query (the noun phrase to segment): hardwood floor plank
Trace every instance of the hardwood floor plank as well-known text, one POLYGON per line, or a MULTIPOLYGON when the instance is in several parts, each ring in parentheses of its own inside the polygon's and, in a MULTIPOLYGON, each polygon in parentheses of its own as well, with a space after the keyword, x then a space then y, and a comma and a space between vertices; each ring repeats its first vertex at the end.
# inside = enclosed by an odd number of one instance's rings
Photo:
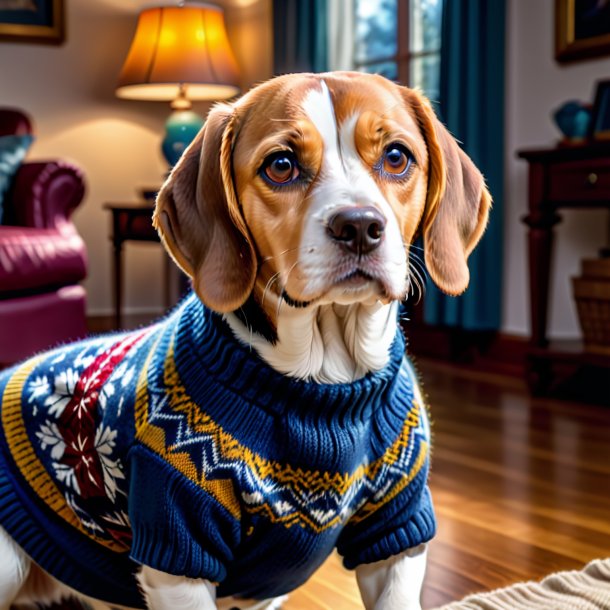
POLYGON ((436 497, 437 517, 450 517, 459 523, 467 523, 497 535, 504 533, 511 537, 526 540, 534 546, 585 562, 598 555, 601 546, 609 549, 608 536, 602 536, 596 531, 573 527, 566 527, 563 523, 550 520, 536 520, 526 510, 517 515, 512 511, 502 511, 496 506, 496 510, 490 510, 490 503, 485 501, 466 500, 462 497, 437 491, 436 497))
POLYGON ((433 473, 439 471, 451 476, 461 475, 470 480, 479 476, 486 476, 502 480, 505 488, 512 486, 525 486, 529 489, 533 487, 546 490, 558 497, 580 499, 582 506, 592 502, 593 510, 597 506, 604 508, 608 506, 610 501, 607 495, 598 493, 607 485, 607 477, 597 477, 583 470, 574 470, 562 468, 542 468, 533 460, 523 460, 521 464, 503 460, 489 461, 458 451, 441 448, 436 444, 433 455, 433 473))
MULTIPOLYGON (((443 562, 449 572, 459 570, 462 556, 467 554, 477 558, 481 568, 489 564, 500 567, 507 574, 514 573, 520 575, 515 580, 507 578, 502 584, 538 577, 560 569, 567 565, 575 567, 582 563, 564 555, 533 546, 529 541, 516 539, 504 534, 492 534, 476 526, 444 516, 439 522, 438 535, 430 546, 429 553, 432 561, 438 556, 447 558, 443 562)), ((433 580, 427 575, 427 584, 433 584, 433 580)), ((495 583, 490 583, 483 588, 493 588, 495 583)))

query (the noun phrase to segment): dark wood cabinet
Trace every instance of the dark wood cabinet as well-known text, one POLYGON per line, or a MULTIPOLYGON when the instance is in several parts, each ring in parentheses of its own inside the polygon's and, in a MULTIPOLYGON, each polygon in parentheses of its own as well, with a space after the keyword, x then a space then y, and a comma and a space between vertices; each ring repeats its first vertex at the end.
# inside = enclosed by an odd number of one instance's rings
POLYGON ((522 220, 528 227, 529 281, 531 334, 526 367, 528 384, 534 393, 544 393, 553 381, 554 367, 562 364, 591 365, 610 368, 610 357, 586 351, 581 342, 549 342, 547 335, 549 281, 551 271, 554 226, 562 220, 558 210, 570 208, 575 209, 610 208, 610 142, 600 142, 579 146, 517 151, 517 156, 529 162, 529 180, 528 213, 522 220))

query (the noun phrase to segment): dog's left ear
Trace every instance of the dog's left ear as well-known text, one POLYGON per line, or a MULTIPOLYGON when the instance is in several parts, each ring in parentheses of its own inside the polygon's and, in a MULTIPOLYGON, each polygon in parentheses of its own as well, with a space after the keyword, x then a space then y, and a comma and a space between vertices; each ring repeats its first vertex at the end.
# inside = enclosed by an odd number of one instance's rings
POLYGON ((234 190, 231 164, 235 117, 231 105, 216 105, 209 113, 205 125, 175 166, 158 195, 153 220, 164 244, 178 265, 192 278, 195 291, 203 302, 213 310, 224 313, 238 309, 247 299, 254 284, 256 272, 256 259, 253 245, 234 190))
POLYGON ((458 295, 465 291, 469 282, 468 257, 480 239, 486 227, 491 201, 483 176, 436 116, 428 100, 416 91, 402 88, 408 106, 414 111, 427 145, 429 157, 427 202, 423 220, 423 231, 426 265, 432 279, 441 290, 450 295, 458 295))

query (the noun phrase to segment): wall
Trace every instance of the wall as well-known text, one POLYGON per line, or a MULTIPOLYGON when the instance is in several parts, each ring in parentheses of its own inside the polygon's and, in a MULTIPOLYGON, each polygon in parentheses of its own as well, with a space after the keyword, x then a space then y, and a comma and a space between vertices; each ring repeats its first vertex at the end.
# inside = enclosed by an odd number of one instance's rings
MULTIPOLYGON (((509 0, 507 51, 506 109, 505 267, 503 332, 526 335, 530 318, 528 313, 526 228, 519 219, 526 213, 527 191, 527 163, 515 158, 515 151, 524 148, 546 147, 555 143, 559 134, 551 119, 552 111, 569 99, 593 100, 595 80, 610 78, 610 58, 583 61, 568 65, 558 65, 554 59, 554 0, 509 0)), ((562 211, 563 222, 557 225, 550 297, 550 335, 556 338, 576 337, 580 334, 573 300, 571 294, 570 277, 579 274, 580 259, 586 256, 596 256, 598 248, 607 242, 609 221, 607 211, 574 212, 562 211)))
MULTIPOLYGON (((116 79, 129 45, 139 9, 152 3, 148 0, 67 0, 68 39, 62 47, 0 43, 0 104, 23 107, 35 118, 37 137, 29 158, 57 157, 71 158, 87 172, 88 192, 85 202, 74 219, 89 248, 89 277, 86 283, 91 314, 111 312, 111 257, 108 213, 101 208, 105 201, 135 201, 138 188, 160 185, 166 168, 158 149, 163 123, 169 111, 167 104, 118 100, 113 94, 116 79)), ((505 270, 503 331, 526 335, 528 326, 525 228, 519 220, 526 213, 527 165, 515 158, 515 151, 523 147, 552 145, 559 136, 550 119, 551 111, 568 98, 592 99, 595 80, 610 76, 610 59, 592 60, 561 67, 553 60, 554 0, 509 0, 507 51, 506 125, 505 270)), ((577 273, 580 257, 594 254, 606 238, 607 216, 604 212, 564 213, 564 223, 558 225, 552 285, 550 327, 553 336, 576 336, 579 332, 568 279, 577 273)), ((268 77, 272 71, 271 0, 224 0, 230 37, 243 72, 243 88, 268 77)), ((126 249, 126 303, 128 311, 160 310, 162 301, 160 248, 153 244, 129 244, 126 249)), ((197 105, 198 112, 205 113, 206 105, 197 105)))
MULTIPOLYGON (((103 210, 103 202, 136 202, 138 189, 160 186, 167 168, 159 150, 164 121, 169 113, 169 104, 119 100, 114 95, 115 83, 130 43, 140 9, 153 5, 149 0, 67 0, 67 42, 61 47, 0 42, 0 104, 24 108, 34 119, 37 139, 30 152, 28 159, 58 158, 71 159, 85 171, 88 187, 86 199, 74 218, 79 231, 86 241, 90 258, 88 278, 86 282, 89 314, 106 314, 112 311, 110 224, 109 213, 103 210)), ((270 0, 225 0, 228 31, 242 69, 242 89, 271 75, 271 35, 270 0)), ((162 257, 160 247, 155 244, 129 244, 125 251, 126 273, 126 311, 159 311, 162 307, 162 257)), ((195 109, 203 115, 207 111, 208 105, 198 103, 195 109)))

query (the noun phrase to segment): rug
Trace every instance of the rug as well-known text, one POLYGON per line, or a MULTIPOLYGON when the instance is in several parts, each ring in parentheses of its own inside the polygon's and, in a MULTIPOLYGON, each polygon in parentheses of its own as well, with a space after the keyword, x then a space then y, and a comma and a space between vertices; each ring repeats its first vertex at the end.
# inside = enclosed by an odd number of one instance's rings
POLYGON ((610 559, 592 561, 581 571, 570 571, 553 574, 538 582, 519 583, 503 589, 499 589, 488 593, 470 595, 461 601, 448 604, 435 610, 610 610, 610 559))

